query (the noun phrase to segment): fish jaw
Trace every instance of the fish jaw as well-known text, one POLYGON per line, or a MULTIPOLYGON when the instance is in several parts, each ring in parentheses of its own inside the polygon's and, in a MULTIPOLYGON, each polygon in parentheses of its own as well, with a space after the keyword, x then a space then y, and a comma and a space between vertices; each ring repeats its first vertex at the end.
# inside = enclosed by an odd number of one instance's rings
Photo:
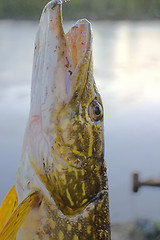
POLYGON ((64 68, 65 62, 65 55, 67 55, 71 63, 70 55, 71 54, 67 52, 65 35, 62 26, 61 1, 53 1, 48 3, 44 9, 40 21, 39 28, 37 34, 35 45, 35 50, 33 68, 32 82, 31 101, 31 107, 30 118, 36 115, 41 117, 43 128, 48 128, 50 125, 49 112, 53 109, 67 101, 67 94, 65 80, 67 79, 69 82, 69 73, 68 76, 64 68))
POLYGON ((83 90, 85 82, 78 79, 83 79, 89 67, 92 45, 92 31, 90 23, 85 19, 77 22, 67 34, 64 33, 62 22, 62 2, 57 0, 49 2, 44 9, 41 17, 36 39, 35 46, 32 81, 31 102, 30 123, 34 122, 35 116, 39 116, 41 120, 43 131, 49 132, 55 128, 53 113, 59 111, 73 99, 83 90))

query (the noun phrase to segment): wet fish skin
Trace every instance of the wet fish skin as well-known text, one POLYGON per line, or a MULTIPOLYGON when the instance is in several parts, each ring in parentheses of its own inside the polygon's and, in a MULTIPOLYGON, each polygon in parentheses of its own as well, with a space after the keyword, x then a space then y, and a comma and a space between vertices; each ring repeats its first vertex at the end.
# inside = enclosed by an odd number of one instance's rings
POLYGON ((62 6, 62 2, 58 0, 47 4, 43 11, 36 39, 33 69, 31 100, 31 106, 29 118, 24 140, 23 150, 17 173, 16 187, 19 203, 36 191, 39 195, 37 204, 30 212, 27 216, 18 232, 16 240, 91 240, 95 239, 110 240, 110 229, 108 187, 106 171, 106 165, 104 159, 104 150, 103 107, 100 95, 96 86, 93 75, 92 44, 92 33, 91 24, 85 19, 78 21, 66 35, 63 30, 61 10, 62 6))

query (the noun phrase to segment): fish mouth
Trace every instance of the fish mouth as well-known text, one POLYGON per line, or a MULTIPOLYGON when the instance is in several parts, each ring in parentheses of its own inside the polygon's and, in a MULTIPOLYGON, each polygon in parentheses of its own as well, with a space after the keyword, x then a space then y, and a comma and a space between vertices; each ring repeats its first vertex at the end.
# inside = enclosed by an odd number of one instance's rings
MULTIPOLYGON (((66 106, 71 106, 74 102, 78 103, 79 98, 82 96, 88 78, 88 74, 92 75, 92 33, 91 24, 85 19, 80 20, 72 27, 68 33, 64 33, 62 22, 62 1, 56 0, 48 3, 44 9, 41 17, 35 44, 35 50, 33 68, 31 98, 30 123, 31 135, 30 139, 32 152, 35 157, 36 164, 45 177, 42 179, 45 183, 49 192, 53 192, 53 185, 56 189, 56 190, 53 198, 58 206, 59 201, 62 203, 61 209, 66 214, 73 214, 79 211, 79 204, 83 209, 90 201, 91 197, 85 200, 85 196, 73 207, 73 202, 70 198, 70 193, 66 192, 67 189, 62 189, 56 184, 58 180, 53 170, 56 160, 55 152, 59 155, 60 150, 56 151, 55 147, 60 142, 55 139, 60 133, 59 123, 62 118, 60 115, 63 111, 66 106), (39 156, 34 152, 38 145, 39 156), (36 140, 35 142, 36 137, 41 140, 39 144, 36 140), (62 199, 68 199, 68 206, 64 200, 62 199), (39 162, 41 158, 43 161, 39 162), (44 165, 44 159, 45 161, 45 168, 44 165), (62 193, 60 197, 60 192, 62 193)), ((73 169, 74 165, 71 172, 68 171, 68 175, 73 175, 77 176, 77 168, 73 169)), ((60 164, 63 160, 64 165, 68 164, 66 170, 71 168, 70 163, 64 161, 64 156, 59 162, 60 164)), ((95 195, 97 191, 93 190, 95 195)))
POLYGON ((38 115, 38 111, 41 112, 56 110, 59 105, 63 106, 77 99, 82 94, 85 84, 87 73, 91 63, 92 53, 92 33, 91 24, 85 19, 79 20, 71 29, 68 33, 64 33, 62 22, 62 1, 56 0, 48 3, 44 9, 41 18, 35 44, 35 49, 33 69, 31 99, 32 103, 31 105, 32 109, 31 112, 38 115))

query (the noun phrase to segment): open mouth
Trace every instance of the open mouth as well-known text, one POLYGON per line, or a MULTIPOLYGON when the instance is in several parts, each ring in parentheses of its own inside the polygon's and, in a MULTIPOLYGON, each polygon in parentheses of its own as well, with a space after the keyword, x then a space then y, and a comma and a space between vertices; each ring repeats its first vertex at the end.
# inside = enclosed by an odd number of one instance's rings
POLYGON ((57 105, 64 103, 69 103, 76 95, 80 95, 85 85, 86 78, 85 76, 89 69, 92 50, 92 35, 91 24, 86 19, 80 20, 75 24, 67 34, 64 33, 62 22, 62 2, 59 0, 48 2, 44 9, 41 17, 37 35, 34 59, 34 71, 32 85, 32 100, 36 102, 35 106, 41 103, 41 110, 51 109, 55 109, 57 105))

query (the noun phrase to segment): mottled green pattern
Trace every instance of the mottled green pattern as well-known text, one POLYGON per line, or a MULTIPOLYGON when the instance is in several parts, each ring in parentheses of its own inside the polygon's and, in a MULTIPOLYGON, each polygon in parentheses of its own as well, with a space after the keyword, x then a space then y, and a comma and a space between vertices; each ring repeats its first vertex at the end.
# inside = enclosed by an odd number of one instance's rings
MULTIPOLYGON (((69 214, 84 206, 99 192, 105 187, 105 182, 103 178, 103 121, 94 122, 89 116, 88 109, 91 101, 96 98, 100 103, 101 101, 93 80, 92 72, 89 73, 83 92, 74 102, 65 107, 56 115, 57 123, 57 133, 52 148, 52 155, 59 163, 55 165, 54 172, 55 177, 53 181, 52 175, 47 178, 52 179, 50 187, 51 189, 54 185, 53 194, 54 200, 60 201, 62 205, 61 210, 67 213, 67 207, 72 210, 67 214, 69 214), (60 163, 59 158, 63 159, 67 163, 65 168, 65 163, 60 163)), ((48 181, 46 186, 49 188, 48 181)))
MULTIPOLYGON (((81 96, 77 96, 77 100, 65 107, 57 114, 57 134, 52 147, 52 153, 54 158, 62 158, 67 163, 65 168, 64 161, 62 165, 60 163, 55 166, 54 178, 48 175, 48 179, 52 179, 49 186, 47 179, 46 180, 46 186, 51 193, 52 191, 52 196, 60 210, 56 209, 49 203, 45 202, 43 208, 44 206, 45 217, 41 219, 43 228, 36 232, 40 239, 44 239, 44 234, 50 237, 45 239, 53 239, 58 240, 62 239, 67 240, 71 239, 76 240, 103 239, 110 240, 110 224, 109 215, 108 192, 106 170, 104 159, 103 134, 103 120, 95 122, 89 115, 88 109, 91 102, 96 98, 101 105, 101 100, 94 81, 93 76, 91 71, 89 71, 83 92, 82 91, 81 96), (57 156, 53 153, 58 152, 57 156)), ((92 63, 89 67, 92 69, 92 63)))
POLYGON ((41 226, 37 232, 39 239, 45 240, 44 236, 48 236, 48 239, 60 240, 64 239, 65 240, 99 240, 97 239, 110 240, 109 223, 109 218, 107 218, 109 211, 107 207, 108 205, 108 195, 107 191, 104 191, 97 200, 96 200, 81 212, 75 216, 71 217, 67 217, 62 214, 57 210, 52 212, 52 206, 45 204, 46 212, 50 213, 48 214, 48 218, 41 219, 40 227, 41 226), (54 220, 52 216, 52 215, 54 215, 54 220))

